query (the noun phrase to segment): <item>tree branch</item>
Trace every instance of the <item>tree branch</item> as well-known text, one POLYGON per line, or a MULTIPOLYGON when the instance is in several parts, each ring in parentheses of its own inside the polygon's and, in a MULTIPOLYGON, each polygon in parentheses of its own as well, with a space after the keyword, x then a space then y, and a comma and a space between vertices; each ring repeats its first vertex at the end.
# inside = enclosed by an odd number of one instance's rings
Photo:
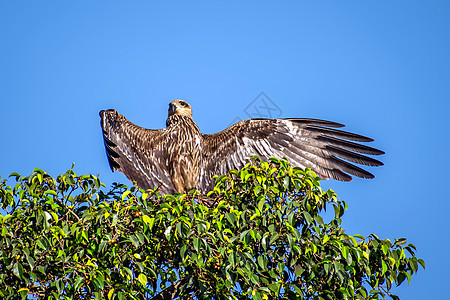
POLYGON ((149 300, 168 300, 173 299, 178 296, 179 292, 179 287, 183 285, 189 280, 191 276, 185 276, 185 277, 177 281, 156 295, 152 298, 149 300))

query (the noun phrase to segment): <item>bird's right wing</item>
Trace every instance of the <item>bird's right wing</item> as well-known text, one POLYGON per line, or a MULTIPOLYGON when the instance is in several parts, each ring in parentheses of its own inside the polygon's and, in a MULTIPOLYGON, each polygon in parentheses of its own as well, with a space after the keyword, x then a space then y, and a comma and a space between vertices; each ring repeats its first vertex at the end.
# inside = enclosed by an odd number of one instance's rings
POLYGON ((175 191, 167 166, 167 153, 168 135, 165 134, 166 129, 154 130, 146 129, 133 124, 115 110, 102 110, 100 113, 104 142, 109 163, 112 171, 118 170, 127 176, 130 181, 136 181, 139 188, 148 189, 160 188, 165 193, 174 193, 175 191))
POLYGON ((352 163, 374 166, 381 166, 382 162, 360 154, 379 155, 385 152, 350 141, 365 142, 370 142, 372 139, 359 135, 335 129, 345 125, 329 121, 312 119, 288 118, 290 119, 251 119, 242 121, 233 125, 221 132, 210 135, 203 135, 204 145, 204 169, 199 186, 200 190, 207 190, 212 188, 213 181, 211 179, 212 175, 225 174, 231 169, 240 169, 248 162, 250 156, 257 155, 266 161, 271 157, 287 157, 294 167, 311 168, 322 179, 332 178, 343 181, 349 181, 353 178, 349 175, 365 178, 373 178, 372 174, 363 169, 356 166, 352 163))

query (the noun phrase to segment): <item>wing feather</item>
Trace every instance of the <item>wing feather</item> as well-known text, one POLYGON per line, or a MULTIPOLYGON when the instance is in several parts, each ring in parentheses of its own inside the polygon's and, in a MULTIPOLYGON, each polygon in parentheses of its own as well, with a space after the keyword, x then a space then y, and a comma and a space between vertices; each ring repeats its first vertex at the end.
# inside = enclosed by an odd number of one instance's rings
POLYGON ((167 129, 154 130, 146 129, 133 124, 115 110, 100 111, 101 123, 105 147, 110 167, 112 171, 117 170, 125 174, 130 181, 135 180, 140 188, 147 189, 161 188, 164 192, 171 193, 175 191, 166 162, 167 153, 166 148, 168 136, 165 133, 167 129))
POLYGON ((265 160, 271 157, 287 157, 294 166, 311 168, 317 175, 323 179, 331 178, 343 181, 351 181, 351 175, 363 178, 373 178, 372 174, 365 170, 352 164, 355 163, 370 166, 382 166, 382 162, 362 154, 376 155, 385 154, 381 151, 355 142, 372 142, 371 138, 337 129, 345 126, 338 123, 323 120, 290 118, 288 119, 251 119, 242 121, 233 125, 221 132, 210 135, 203 135, 204 162, 204 171, 199 184, 199 190, 206 190, 211 188, 211 177, 231 169, 238 169, 247 163, 251 155, 258 155, 265 160))

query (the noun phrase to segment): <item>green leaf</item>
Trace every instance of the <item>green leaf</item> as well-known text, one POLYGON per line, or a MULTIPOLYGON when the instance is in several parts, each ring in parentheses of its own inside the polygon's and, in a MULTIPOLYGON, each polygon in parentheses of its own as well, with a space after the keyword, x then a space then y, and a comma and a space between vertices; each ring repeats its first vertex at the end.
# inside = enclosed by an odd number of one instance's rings
POLYGON ((45 250, 46 248, 46 244, 45 240, 41 238, 42 239, 38 239, 36 242, 37 244, 40 248, 45 250))
POLYGON ((400 300, 400 299, 397 295, 391 294, 388 295, 392 298, 390 299, 396 300, 400 300))
POLYGON ((140 275, 139 273, 138 279, 143 286, 146 286, 147 284, 147 278, 145 274, 141 273, 140 275))
POLYGON ((113 216, 112 224, 110 225, 114 226, 117 225, 118 221, 118 214, 116 213, 114 213, 113 216))
POLYGON ((75 279, 74 286, 75 291, 77 291, 81 286, 81 285, 85 278, 81 276, 79 276, 75 279))
POLYGON ((258 208, 258 209, 262 214, 264 206, 265 202, 265 198, 263 197, 261 197, 261 201, 260 199, 257 206, 258 208))
POLYGON ((26 294, 30 291, 29 290, 28 288, 21 288, 16 292, 22 293, 20 292, 25 292, 25 295, 28 295, 26 294))
POLYGON ((252 299, 259 300, 261 300, 261 295, 257 290, 253 290, 252 295, 252 299))
POLYGON ((124 292, 119 291, 117 295, 119 300, 121 300, 125 299, 125 297, 123 293, 124 292))
POLYGON ((418 259, 418 261, 421 265, 423 268, 424 270, 425 268, 425 263, 422 259, 418 259))
POLYGON ((107 293, 108 300, 111 300, 114 294, 115 289, 113 288, 111 288, 108 293, 108 295, 107 293))
POLYGON ((193 238, 193 242, 194 248, 198 253, 199 249, 199 238, 195 238, 197 237, 193 238))
POLYGON ((187 246, 185 245, 183 245, 180 250, 180 255, 182 260, 184 261, 186 257, 185 255, 187 248, 187 246))
POLYGON ((259 280, 258 276, 254 275, 256 274, 251 274, 250 278, 251 278, 252 283, 256 285, 259 285, 259 280))
POLYGON ((170 239, 171 234, 172 226, 169 226, 165 229, 164 234, 167 240, 171 240, 170 239))
POLYGON ((124 199, 132 192, 128 190, 126 191, 122 194, 122 201, 124 201, 124 199))
MULTIPOLYGON (((142 221, 143 219, 144 223, 149 224, 152 222, 152 219, 153 219, 153 223, 154 222, 154 218, 153 218, 151 218, 147 215, 143 215, 142 217, 142 221)), ((150 227, 152 227, 151 225, 150 227)))
POLYGON ((270 245, 274 244, 277 239, 279 238, 279 234, 277 233, 275 233, 271 238, 269 243, 270 245))
POLYGON ((303 211, 304 218, 305 218, 308 223, 311 223, 312 219, 311 215, 306 211, 303 211))
POLYGON ((352 236, 348 236, 348 237, 351 241, 354 247, 358 246, 357 245, 357 243, 354 237, 352 236))
POLYGON ((260 269, 265 269, 267 264, 267 258, 266 260, 265 256, 260 255, 257 260, 259 265, 262 268, 260 269))
POLYGON ((384 260, 382 260, 382 275, 384 275, 385 274, 387 270, 387 266, 384 260))
POLYGON ((411 274, 410 274, 407 272, 403 271, 407 279, 408 283, 409 284, 411 280, 411 274))
POLYGON ((98 285, 102 290, 104 287, 104 278, 101 273, 96 275, 99 275, 93 279, 98 283, 98 285))
POLYGON ((133 235, 130 235, 129 239, 130 239, 134 246, 137 248, 140 246, 140 243, 137 237, 133 235))
POLYGON ((26 259, 28 263, 29 264, 31 269, 34 269, 35 262, 33 258, 33 257, 26 255, 26 259))
POLYGON ((16 262, 15 264, 14 262, 13 269, 13 274, 17 276, 18 278, 22 278, 23 276, 23 267, 20 263, 16 262))
POLYGON ((148 221, 149 228, 153 228, 154 224, 156 219, 154 218, 150 218, 148 221))
POLYGON ((12 173, 8 176, 11 177, 16 177, 16 181, 18 181, 21 176, 19 173, 15 172, 12 173))
POLYGON ((274 292, 276 296, 278 296, 281 285, 278 283, 273 283, 275 284, 270 284, 269 283, 268 288, 274 292))
POLYGON ((183 223, 182 222, 178 222, 176 225, 177 234, 182 237, 184 236, 183 233, 182 227, 183 223))
POLYGON ((342 254, 343 258, 347 259, 348 257, 349 251, 349 247, 345 245, 343 245, 341 249, 342 254))
POLYGON ((226 213, 225 216, 230 223, 234 226, 236 221, 236 218, 234 214, 232 213, 226 213))
POLYGON ((396 245, 396 246, 405 244, 407 240, 405 239, 407 238, 399 238, 401 239, 396 239, 394 245, 396 245))
POLYGON ((401 272, 397 275, 397 285, 399 285, 403 282, 406 277, 405 273, 407 273, 403 271, 401 272))
POLYGON ((332 264, 328 263, 325 263, 324 265, 324 269, 327 275, 328 274, 329 274, 332 267, 332 264))
POLYGON ((57 195, 56 191, 52 190, 47 190, 47 192, 46 190, 44 194, 48 194, 52 195, 57 196, 57 195))

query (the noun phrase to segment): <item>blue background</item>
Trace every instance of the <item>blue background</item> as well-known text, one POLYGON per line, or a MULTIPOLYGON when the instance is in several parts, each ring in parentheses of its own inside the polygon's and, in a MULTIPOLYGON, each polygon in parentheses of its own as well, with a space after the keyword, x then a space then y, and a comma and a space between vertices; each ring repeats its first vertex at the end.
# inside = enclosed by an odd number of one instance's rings
POLYGON ((386 166, 371 169, 377 177, 373 180, 355 180, 350 183, 324 182, 325 188, 333 188, 349 206, 343 225, 349 233, 376 234, 383 238, 405 237, 418 247, 418 256, 426 261, 427 269, 414 276, 411 283, 392 290, 404 299, 443 299, 448 292, 449 207, 448 176, 450 69, 450 2, 446 1, 248 1, 207 1, 151 3, 147 1, 72 1, 1 1, 0 7, 0 173, 4 179, 14 170, 26 176, 37 166, 56 176, 76 163, 75 172, 98 174, 108 187, 114 181, 128 182, 122 174, 110 172, 104 151, 98 115, 100 109, 115 108, 133 122, 147 128, 164 128, 169 102, 175 99, 186 99, 193 107, 195 120, 205 134, 222 130, 237 118, 247 118, 244 109, 263 91, 282 111, 284 117, 311 117, 331 120, 347 124, 348 130, 375 138, 373 145, 387 152, 381 159, 386 166))

